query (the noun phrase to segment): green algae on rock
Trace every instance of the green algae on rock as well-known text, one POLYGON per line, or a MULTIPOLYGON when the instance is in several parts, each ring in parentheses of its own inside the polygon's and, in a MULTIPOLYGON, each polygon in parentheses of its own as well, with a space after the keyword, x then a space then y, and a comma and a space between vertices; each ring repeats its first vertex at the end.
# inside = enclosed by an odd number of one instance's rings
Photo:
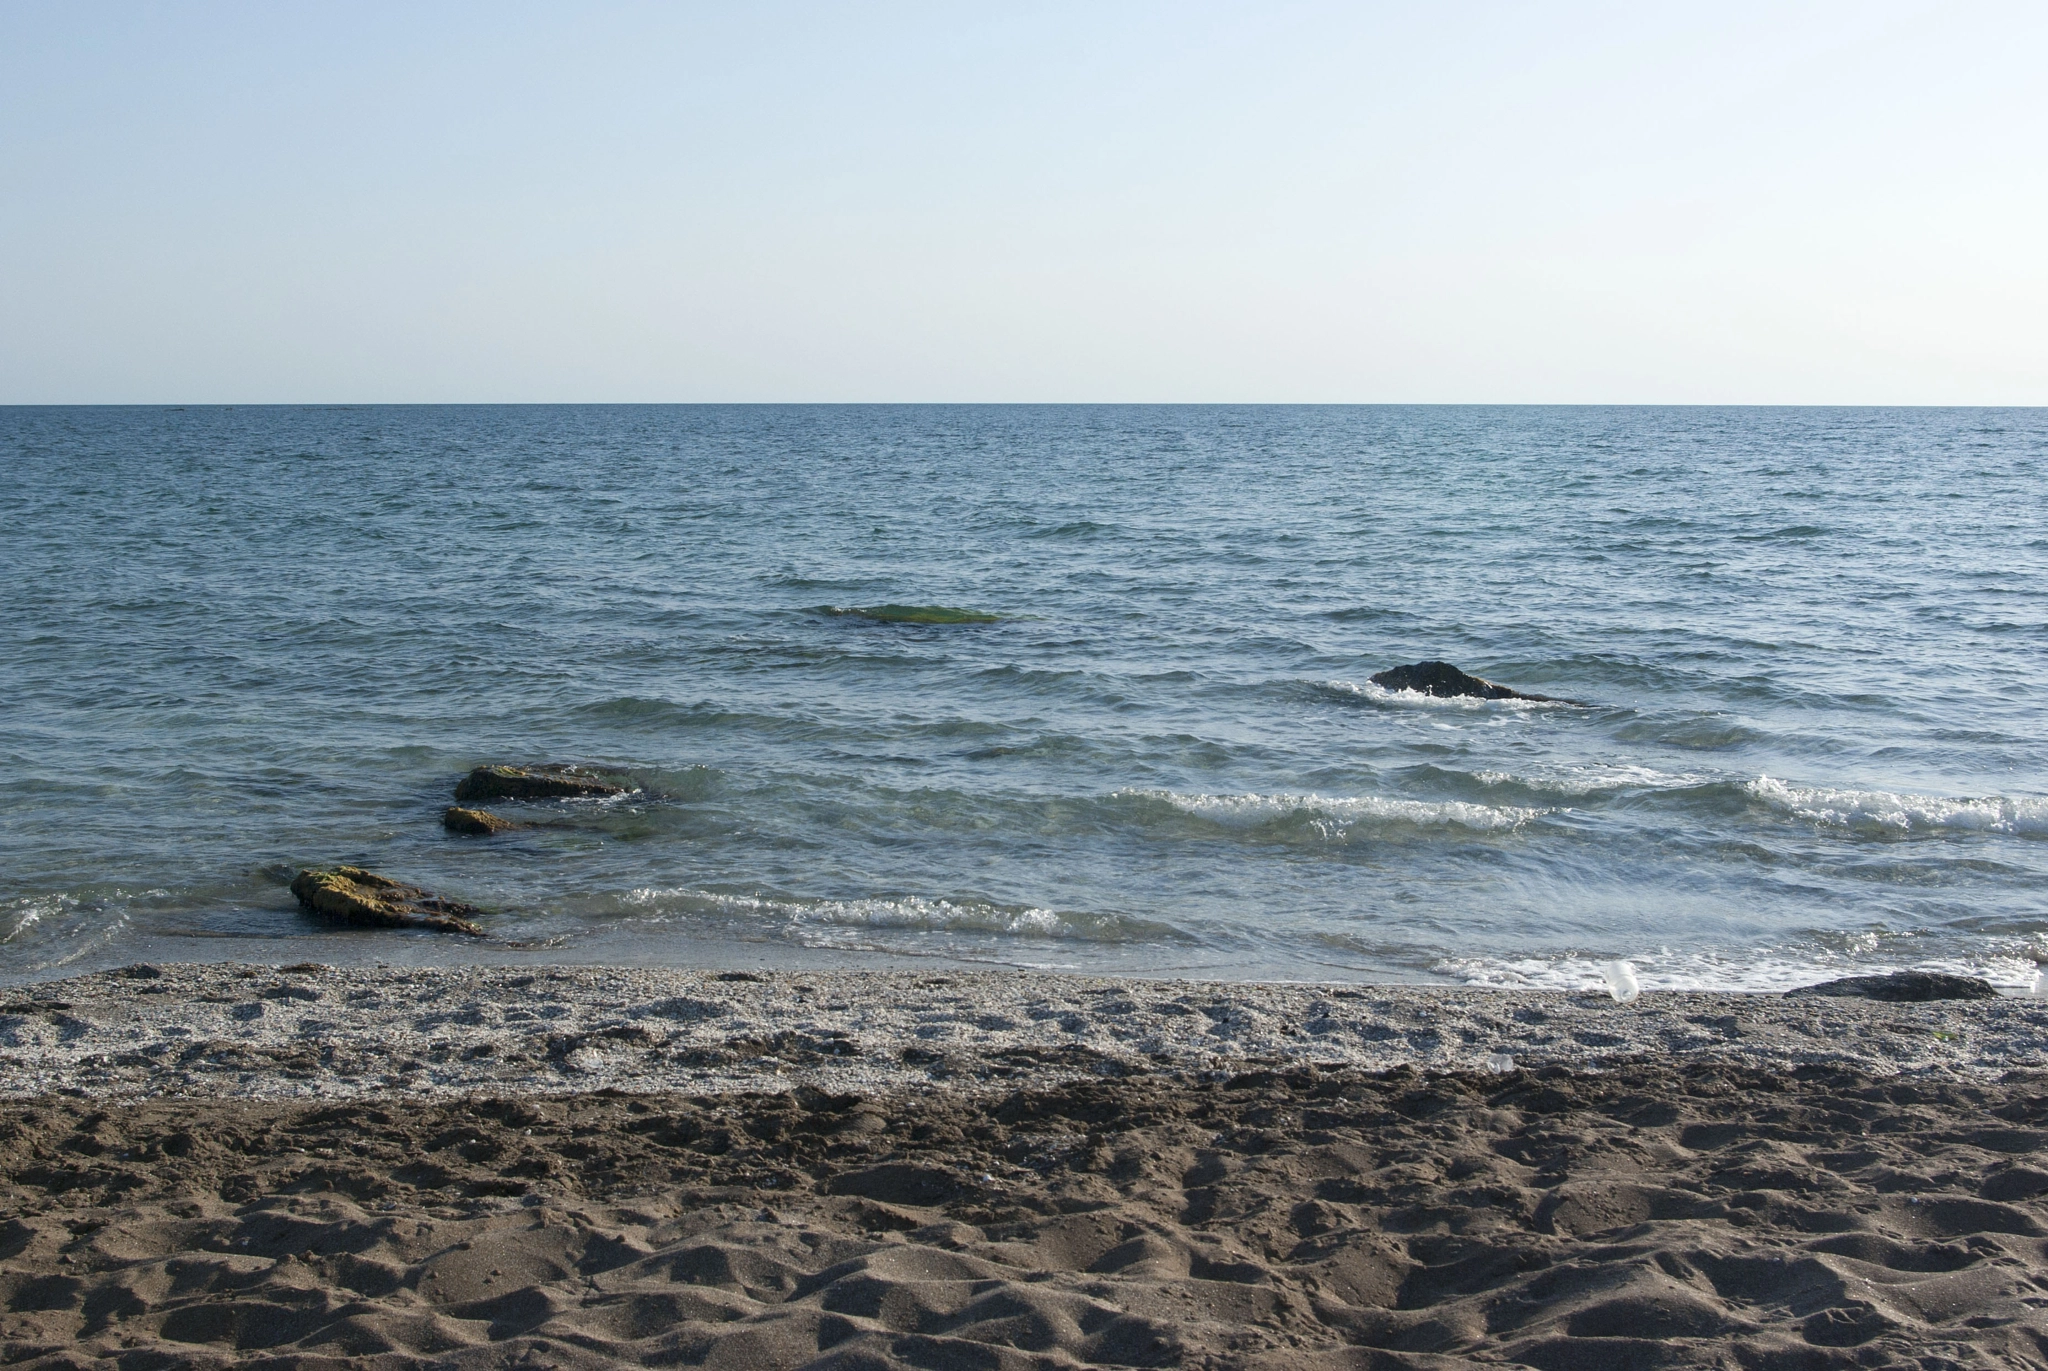
POLYGON ((481 936, 484 932, 471 918, 485 912, 470 905, 437 897, 420 888, 398 882, 363 869, 345 865, 301 870, 291 883, 290 889, 305 909, 350 924, 375 927, 414 928, 481 936))
POLYGON ((476 767, 455 787, 454 798, 458 800, 577 798, 614 796, 626 793, 627 787, 603 780, 570 765, 520 767, 497 765, 476 767))
POLYGON ((443 825, 449 832, 473 836, 489 836, 521 827, 518 823, 484 810, 451 806, 444 812, 443 825))
POLYGON ((1002 616, 985 612, 940 606, 885 604, 877 606, 844 608, 832 607, 828 611, 835 615, 856 617, 880 623, 931 625, 982 624, 999 622, 1002 616))

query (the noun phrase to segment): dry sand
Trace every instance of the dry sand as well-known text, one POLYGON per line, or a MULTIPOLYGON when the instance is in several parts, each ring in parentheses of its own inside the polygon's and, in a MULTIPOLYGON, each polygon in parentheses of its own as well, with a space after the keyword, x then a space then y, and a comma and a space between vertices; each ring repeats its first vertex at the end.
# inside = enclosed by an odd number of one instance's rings
POLYGON ((772 974, 754 981, 655 971, 427 971, 166 967, 13 989, 0 1013, 0 1360, 143 1371, 183 1364, 447 1366, 648 1364, 720 1367, 1723 1367, 2048 1366, 2048 1004, 2025 1000, 1933 1004, 1652 994, 1630 1007, 1571 995, 1097 981, 1028 975, 772 974))

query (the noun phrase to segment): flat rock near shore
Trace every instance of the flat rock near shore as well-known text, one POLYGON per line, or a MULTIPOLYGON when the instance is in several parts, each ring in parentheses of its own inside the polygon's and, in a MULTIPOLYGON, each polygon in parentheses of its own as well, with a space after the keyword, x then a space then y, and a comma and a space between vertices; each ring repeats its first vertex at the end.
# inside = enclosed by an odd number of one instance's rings
POLYGON ((175 1094, 254 1099, 526 1092, 817 1089, 875 1092, 942 1082, 959 1089, 1007 1089, 1024 1082, 1170 1071, 1236 1073, 1259 1066, 1466 1071, 1559 1065, 1580 1069, 1678 1055, 1773 1069, 1826 1064, 1879 1074, 1990 1074, 2048 1063, 2048 1001, 2020 998, 1897 1004, 1860 999, 1651 992, 1624 1006, 1603 995, 1414 987, 1259 985, 1095 978, 1018 972, 724 972, 613 968, 466 969, 165 964, 17 987, 0 998, 0 1098, 77 1091, 103 1099, 175 1094))

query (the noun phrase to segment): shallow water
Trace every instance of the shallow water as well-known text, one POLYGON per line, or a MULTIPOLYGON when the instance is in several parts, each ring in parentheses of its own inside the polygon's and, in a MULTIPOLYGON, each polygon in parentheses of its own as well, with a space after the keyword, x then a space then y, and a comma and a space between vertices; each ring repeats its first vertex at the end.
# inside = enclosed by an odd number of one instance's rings
POLYGON ((1154 974, 1592 985, 1601 959, 1631 957, 1646 987, 1773 988, 1867 967, 1944 966, 2019 986, 2048 947, 2048 745, 2036 686, 2048 657, 2048 411, 1512 408, 864 407, 189 408, 0 410, 0 567, 10 594, 0 617, 0 977, 43 975, 144 956, 837 963, 931 959, 1154 974), (298 913, 284 885, 300 864, 348 859, 492 908, 493 942, 325 929, 298 913), (637 789, 622 800, 498 807, 538 826, 489 841, 448 836, 437 822, 461 773, 489 761, 576 761, 618 768, 637 789), (1587 706, 1434 700, 1372 688, 1374 670, 1427 657, 1587 706), (881 607, 969 610, 996 622, 930 622, 881 607))

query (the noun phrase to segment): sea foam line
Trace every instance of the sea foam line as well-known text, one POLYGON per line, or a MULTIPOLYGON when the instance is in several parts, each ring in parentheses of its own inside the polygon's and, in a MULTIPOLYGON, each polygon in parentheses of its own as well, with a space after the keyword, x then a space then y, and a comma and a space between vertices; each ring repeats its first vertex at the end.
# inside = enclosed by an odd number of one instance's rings
POLYGON ((811 901, 722 894, 683 887, 667 888, 643 887, 624 896, 627 903, 662 914, 682 905, 727 915, 779 918, 797 926, 830 926, 939 932, 990 933, 1012 936, 1093 941, 1124 941, 1147 932, 1171 932, 1163 927, 1110 916, 1064 913, 1044 907, 1007 908, 985 903, 913 896, 811 901))
MULTIPOLYGON (((1978 977, 2011 992, 2025 992, 2038 969, 2032 957, 1987 951, 1984 955, 1909 960, 1866 959, 1819 952, 1807 954, 1761 949, 1751 954, 1662 951, 1629 953, 1628 959, 1643 989, 1661 991, 1777 993, 1842 977, 1914 970, 1978 977)), ((1605 993, 1604 969, 1609 957, 1571 953, 1547 957, 1447 957, 1434 964, 1432 971, 1469 985, 1507 990, 1557 990, 1605 993)))
POLYGON ((1321 683, 1325 689, 1342 694, 1349 694, 1378 705, 1415 709, 1484 712, 1500 711, 1525 712, 1576 707, 1570 701, 1520 698, 1487 699, 1471 696, 1440 697, 1413 690, 1388 690, 1372 683, 1333 679, 1321 683))
POLYGON ((1296 814, 1333 823, 1346 830, 1362 821, 1400 822, 1421 825, 1452 825, 1481 830, 1513 829, 1551 811, 1545 809, 1485 805, 1462 801, 1424 801, 1373 796, 1349 797, 1289 793, 1189 794, 1160 789, 1125 789, 1117 795, 1162 800, 1187 813, 1224 824, 1251 827, 1296 814))
POLYGON ((2048 836, 2048 799, 2027 797, 1944 797, 1875 790, 1795 787, 1766 775, 1745 784, 1746 790, 1770 807, 1803 819, 1838 827, 1905 833, 1948 830, 1993 832, 2027 836, 2048 836))

